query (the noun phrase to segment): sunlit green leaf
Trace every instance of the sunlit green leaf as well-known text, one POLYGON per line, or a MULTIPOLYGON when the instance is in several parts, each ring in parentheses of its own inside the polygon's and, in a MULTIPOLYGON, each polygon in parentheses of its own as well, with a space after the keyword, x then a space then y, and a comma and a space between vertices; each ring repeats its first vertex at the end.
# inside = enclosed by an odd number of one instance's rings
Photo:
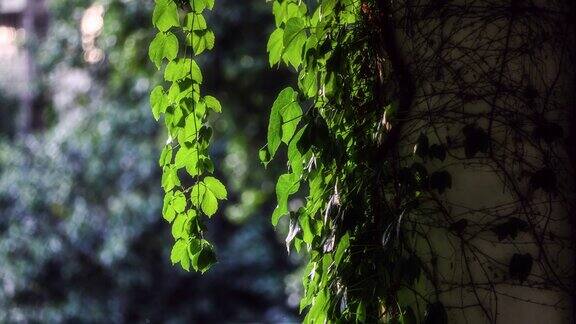
POLYGON ((171 163, 172 158, 172 154, 173 150, 171 145, 165 145, 165 146, 162 151, 161 154, 159 161, 160 168, 161 167, 163 167, 170 163, 171 163))
POLYGON ((302 174, 303 168, 302 156, 302 152, 299 151, 298 146, 299 141, 306 129, 306 126, 302 127, 290 141, 288 147, 288 159, 293 173, 298 177, 302 174))
POLYGON ((220 113, 222 108, 220 103, 215 97, 211 96, 205 96, 204 99, 206 106, 216 112, 220 113))
POLYGON ((168 31, 172 27, 179 27, 178 9, 176 4, 171 0, 155 0, 156 3, 153 14, 153 23, 160 31, 164 32, 168 31))
POLYGON ((198 83, 202 83, 202 75, 199 67, 195 61, 190 59, 180 59, 169 62, 165 70, 164 76, 165 80, 173 82, 191 78, 198 83))
POLYGON ((202 14, 196 13, 193 12, 186 15, 186 23, 184 27, 185 30, 190 31, 203 30, 207 29, 207 26, 206 21, 202 14))
POLYGON ((282 120, 282 135, 281 139, 284 143, 288 144, 292 138, 299 122, 302 116, 302 110, 296 99, 296 95, 294 92, 294 98, 292 103, 287 105, 282 109, 280 109, 280 112, 282 120))
POLYGON ((185 226, 187 219, 187 215, 183 213, 179 214, 178 215, 174 220, 171 231, 173 237, 176 239, 180 238, 185 236, 185 226))
POLYGON ((336 250, 334 259, 335 265, 335 267, 339 265, 341 261, 345 251, 348 249, 350 243, 349 240, 349 234, 347 233, 341 237, 336 250))
POLYGON ((205 214, 210 217, 214 215, 218 208, 218 199, 226 199, 227 195, 225 187, 216 179, 212 177, 207 177, 202 181, 193 186, 191 193, 191 200, 194 205, 201 208, 204 213, 205 214))
POLYGON ((149 48, 149 56, 151 61, 154 62, 157 68, 160 68, 162 61, 165 58, 171 61, 175 59, 178 53, 178 40, 175 35, 169 32, 165 33, 159 32, 152 41, 149 48))
POLYGON ((191 143, 197 139, 198 133, 203 124, 196 114, 189 114, 185 119, 185 123, 184 127, 178 134, 178 141, 181 145, 185 145, 185 143, 191 143))
POLYGON ((198 163, 200 155, 196 147, 181 147, 176 154, 175 162, 175 166, 177 169, 186 168, 187 172, 192 176, 195 176, 199 174, 198 163))
POLYGON ((299 112, 301 116, 301 109, 296 100, 297 94, 290 86, 281 91, 273 104, 269 121, 267 140, 268 138, 268 148, 271 158, 273 158, 281 142, 287 138, 290 139, 294 132, 299 119, 298 117, 292 117, 292 120, 288 120, 284 123, 283 116, 290 118, 299 112))
POLYGON ((272 224, 275 226, 280 218, 288 213, 288 199, 290 195, 295 193, 298 191, 300 183, 298 178, 293 174, 284 174, 280 176, 276 185, 276 193, 278 205, 276 208, 272 217, 272 224))
POLYGON ((214 5, 214 0, 192 0, 190 1, 192 8, 192 10, 197 13, 201 13, 203 10, 208 9, 212 9, 214 5))
POLYGON ((174 209, 177 213, 181 213, 185 211, 186 205, 186 198, 182 192, 180 191, 176 191, 173 196, 172 205, 174 209))
POLYGON ((227 199, 227 191, 224 185, 217 179, 213 177, 206 177, 204 180, 204 184, 206 185, 207 189, 211 191, 217 199, 223 200, 222 199, 227 199))
POLYGON ((303 235, 302 236, 304 242, 308 244, 311 244, 313 240, 314 236, 314 234, 311 228, 309 215, 305 213, 301 213, 298 220, 299 222, 300 227, 302 230, 303 235))
POLYGON ((162 86, 157 86, 151 91, 150 98, 150 103, 153 115, 156 120, 158 120, 160 115, 160 113, 164 113, 168 105, 168 103, 165 96, 164 91, 162 86))
POLYGON ((270 36, 267 45, 267 50, 269 54, 269 62, 270 66, 277 64, 280 60, 282 56, 284 46, 283 43, 284 30, 278 27, 270 36))
POLYGON ((214 47, 215 39, 214 33, 211 30, 208 29, 204 30, 199 30, 188 33, 187 40, 188 44, 192 46, 195 55, 199 55, 208 49, 209 50, 214 47))
POLYGON ((186 245, 184 240, 177 240, 174 245, 171 251, 171 260, 173 264, 179 263, 182 258, 182 256, 185 252, 187 255, 186 245))
POLYGON ((171 166, 167 166, 163 168, 162 182, 162 186, 166 192, 171 190, 176 186, 180 185, 180 181, 177 175, 177 172, 175 168, 171 166))
POLYGON ((307 39, 305 27, 305 21, 301 18, 297 17, 293 17, 287 21, 283 36, 284 53, 284 57, 296 70, 302 61, 303 51, 303 47, 307 39))
POLYGON ((163 208, 162 212, 163 218, 169 222, 173 222, 172 221, 176 215, 176 211, 174 209, 172 205, 173 197, 173 192, 170 191, 165 194, 163 201, 163 208))

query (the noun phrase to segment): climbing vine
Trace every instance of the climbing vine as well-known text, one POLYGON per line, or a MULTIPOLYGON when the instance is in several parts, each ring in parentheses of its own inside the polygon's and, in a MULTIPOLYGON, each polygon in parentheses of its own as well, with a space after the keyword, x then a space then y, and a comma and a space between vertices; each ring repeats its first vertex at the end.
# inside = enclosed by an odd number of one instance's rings
POLYGON ((403 319, 405 313, 395 296, 402 283, 411 284, 418 275, 417 264, 397 239, 401 229, 395 225, 417 200, 420 183, 416 180, 412 186, 401 187, 394 181, 398 166, 394 158, 397 154, 395 143, 398 116, 411 105, 408 91, 413 91, 413 84, 405 80, 404 97, 392 88, 387 89, 383 80, 389 80, 392 64, 402 65, 397 54, 395 63, 387 60, 396 44, 385 42, 382 36, 389 28, 375 3, 350 0, 328 0, 309 7, 302 1, 284 0, 273 3, 276 27, 268 42, 270 65, 283 63, 298 70, 298 90, 289 87, 281 91, 273 105, 269 125, 267 146, 260 154, 264 164, 274 157, 282 143, 287 144, 288 172, 279 177, 276 187, 278 204, 272 216, 274 226, 283 217, 289 217, 290 228, 287 243, 297 250, 305 249, 311 253, 303 280, 305 292, 300 305, 300 310, 307 309, 306 322, 321 323, 325 321, 358 322, 374 322, 386 319, 403 319), (305 204, 297 209, 288 209, 288 198, 300 192, 307 195, 305 204))
POLYGON ((162 186, 165 192, 162 214, 165 220, 172 224, 172 234, 175 240, 170 259, 174 264, 178 263, 186 270, 193 269, 204 273, 215 261, 215 254, 212 246, 204 237, 205 226, 203 220, 216 214, 219 201, 227 198, 226 188, 218 179, 213 176, 214 166, 208 153, 212 130, 208 124, 209 113, 221 113, 221 106, 218 100, 212 96, 200 94, 203 78, 201 70, 194 58, 214 47, 215 37, 202 14, 207 9, 213 9, 214 0, 175 1, 169 0, 156 0, 153 15, 153 24, 159 30, 149 46, 149 56, 159 70, 167 60, 164 70, 164 80, 170 87, 157 86, 151 91, 150 99, 153 115, 157 121, 162 114, 168 133, 167 143, 162 151, 159 163, 162 170, 162 186))

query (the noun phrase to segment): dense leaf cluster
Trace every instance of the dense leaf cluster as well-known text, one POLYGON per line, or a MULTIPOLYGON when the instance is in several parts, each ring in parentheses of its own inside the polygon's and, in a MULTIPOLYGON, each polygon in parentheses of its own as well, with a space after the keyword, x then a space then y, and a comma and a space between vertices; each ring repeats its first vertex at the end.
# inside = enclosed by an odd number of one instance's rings
POLYGON ((161 154, 159 163, 163 170, 162 183, 165 193, 163 211, 163 216, 172 226, 172 233, 175 240, 171 255, 172 263, 179 263, 187 271, 191 267, 204 273, 215 261, 215 254, 212 246, 204 237, 205 226, 202 220, 202 215, 212 217, 218 209, 219 201, 227 198, 227 190, 219 180, 209 175, 214 172, 214 166, 208 154, 208 148, 212 133, 211 127, 207 124, 209 111, 221 113, 221 105, 215 97, 207 95, 202 96, 200 90, 203 78, 200 68, 193 58, 214 47, 215 35, 207 25, 202 13, 206 9, 213 9, 214 0, 195 0, 188 3, 177 3, 171 0, 156 0, 152 20, 154 25, 159 31, 151 43, 149 49, 149 57, 159 69, 165 59, 169 62, 164 70, 164 81, 171 83, 167 90, 161 84, 153 89, 150 96, 152 112, 157 121, 162 114, 170 137, 161 154), (181 19, 181 11, 179 5, 185 10, 185 18, 181 19), (190 186, 186 184, 191 180, 195 183, 190 186), (184 53, 179 55, 183 47, 184 53))
POLYGON ((311 7, 300 1, 274 1, 273 8, 276 26, 268 41, 269 60, 272 66, 283 63, 296 69, 299 74, 297 91, 289 87, 280 92, 272 108, 269 124, 267 147, 259 154, 265 164, 274 157, 282 144, 287 144, 288 172, 279 177, 276 187, 278 205, 272 216, 272 222, 275 226, 282 217, 289 217, 290 230, 286 243, 299 251, 304 248, 311 254, 304 274, 303 283, 305 290, 300 306, 301 310, 307 309, 306 322, 321 323, 325 321, 360 322, 380 321, 387 316, 403 318, 403 313, 388 310, 389 305, 396 310, 396 292, 402 282, 412 282, 418 275, 418 265, 404 255, 400 246, 392 247, 400 234, 395 222, 401 216, 398 211, 404 209, 416 198, 418 186, 414 173, 409 173, 407 181, 415 182, 415 186, 400 189, 404 198, 394 210, 388 206, 384 188, 391 185, 388 174, 393 166, 377 156, 383 149, 383 140, 394 121, 398 104, 392 94, 382 93, 380 80, 388 75, 374 28, 362 14, 360 1, 338 0, 320 1, 311 7), (290 206, 289 197, 300 194, 307 195, 303 206, 290 206), (401 268, 395 264, 410 264, 401 268))

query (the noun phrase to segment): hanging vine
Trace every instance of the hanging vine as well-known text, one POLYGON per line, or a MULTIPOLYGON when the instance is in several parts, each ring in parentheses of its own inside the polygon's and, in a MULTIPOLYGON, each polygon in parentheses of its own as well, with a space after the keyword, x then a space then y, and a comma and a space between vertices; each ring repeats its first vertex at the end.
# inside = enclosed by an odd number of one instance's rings
POLYGON ((201 69, 193 58, 213 48, 215 40, 214 34, 209 28, 203 15, 204 10, 213 8, 214 0, 175 1, 169 0, 156 0, 153 15, 153 24, 159 31, 149 46, 149 56, 159 70, 167 60, 164 72, 164 81, 171 85, 166 89, 161 85, 154 87, 149 98, 153 114, 157 121, 163 115, 168 134, 167 143, 162 151, 159 163, 162 168, 162 186, 165 192, 163 209, 162 213, 165 220, 172 224, 172 234, 175 240, 170 259, 174 264, 178 263, 186 270, 193 269, 204 273, 215 261, 215 254, 212 246, 204 237, 205 228, 204 218, 213 216, 217 210, 219 201, 228 198, 225 186, 213 176, 214 166, 209 156, 208 152, 212 131, 207 121, 210 113, 221 113, 221 106, 218 100, 212 96, 200 94, 203 78, 201 69))

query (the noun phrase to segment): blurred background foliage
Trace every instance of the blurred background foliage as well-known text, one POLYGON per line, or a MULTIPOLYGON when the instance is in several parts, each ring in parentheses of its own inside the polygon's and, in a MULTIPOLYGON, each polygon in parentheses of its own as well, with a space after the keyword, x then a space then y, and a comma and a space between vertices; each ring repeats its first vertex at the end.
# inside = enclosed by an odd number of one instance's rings
MULTIPOLYGON (((204 70, 207 90, 222 100, 227 112, 213 122, 215 133, 212 155, 230 192, 226 207, 209 224, 210 239, 216 244, 219 263, 205 275, 186 273, 169 263, 170 229, 161 219, 160 170, 156 162, 166 134, 155 123, 149 110, 148 95, 151 86, 160 82, 160 75, 148 60, 147 49, 153 33, 150 20, 153 0, 46 0, 42 9, 33 28, 9 25, 9 20, 0 21, 4 38, 0 54, 25 67, 0 74, 0 147, 0 322, 26 321, 59 322, 185 322, 212 323, 258 321, 263 322, 298 322, 299 275, 295 274, 301 261, 297 257, 286 253, 282 237, 274 232, 269 219, 274 202, 272 182, 282 165, 262 167, 258 161, 258 150, 264 143, 269 107, 281 87, 291 80, 288 71, 270 69, 267 64, 266 41, 273 23, 270 5, 262 1, 218 0, 216 10, 209 18, 217 36, 216 49, 198 60, 204 70), (19 81, 25 90, 15 90, 19 81), (16 53, 7 46, 17 46, 16 53)), ((22 1, 26 11, 32 1, 22 1)))

